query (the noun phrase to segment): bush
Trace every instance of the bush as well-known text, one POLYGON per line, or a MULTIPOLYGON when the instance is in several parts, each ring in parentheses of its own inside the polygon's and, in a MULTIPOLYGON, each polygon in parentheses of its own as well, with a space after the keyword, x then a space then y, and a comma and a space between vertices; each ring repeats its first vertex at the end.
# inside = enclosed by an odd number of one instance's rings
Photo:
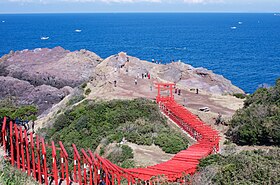
POLYGON ((236 93, 232 95, 235 96, 237 98, 241 99, 245 99, 247 95, 242 93, 236 93))
POLYGON ((123 167, 127 167, 126 168, 130 167, 134 167, 133 158, 133 151, 129 146, 125 145, 117 145, 113 150, 108 156, 107 158, 112 162, 123 167))
POLYGON ((78 148, 89 148, 94 151, 104 138, 110 143, 116 142, 118 143, 124 138, 130 142, 143 145, 151 145, 154 143, 162 148, 166 152, 171 153, 175 153, 186 148, 188 143, 186 139, 168 126, 166 119, 162 115, 159 110, 157 104, 151 101, 143 99, 138 99, 134 100, 114 100, 106 102, 97 102, 86 100, 69 110, 59 115, 54 124, 52 129, 46 129, 46 140, 62 141, 65 145, 70 147, 72 143, 76 144, 78 148), (168 142, 164 143, 157 139, 160 136, 165 137, 168 142))
POLYGON ((83 89, 87 87, 87 83, 83 83, 81 86, 83 89))
POLYGON ((247 97, 244 104, 244 108, 237 111, 230 122, 230 127, 226 135, 234 142, 243 145, 280 145, 280 131, 279 133, 280 125, 280 79, 278 79, 275 86, 267 89, 263 88, 258 89, 255 93, 247 97))
POLYGON ((192 181, 194 185, 199 184, 204 184, 205 181, 208 184, 280 184, 280 149, 273 149, 266 151, 257 150, 253 151, 244 151, 240 153, 236 154, 232 154, 227 156, 222 156, 218 154, 209 156, 206 158, 200 161, 199 167, 199 171, 194 177, 192 181))
POLYGON ((91 93, 91 89, 87 88, 85 92, 85 95, 89 95, 91 93))
POLYGON ((39 184, 33 180, 29 177, 28 177, 26 173, 22 173, 22 172, 10 166, 10 164, 8 161, 4 161, 1 158, 0 163, 4 164, 2 165, 4 166, 0 168, 0 184, 11 185, 18 185, 35 184, 39 184))
POLYGON ((175 154, 182 150, 186 149, 188 145, 187 144, 186 140, 183 139, 177 135, 170 135, 170 133, 160 133, 160 135, 156 138, 155 143, 157 145, 161 147, 163 151, 167 152, 165 153, 170 153, 175 154))
POLYGON ((0 118, 7 116, 14 120, 15 119, 17 118, 21 120, 36 120, 37 118, 38 110, 37 106, 31 105, 17 105, 14 101, 5 99, 6 100, 0 100, 0 118))

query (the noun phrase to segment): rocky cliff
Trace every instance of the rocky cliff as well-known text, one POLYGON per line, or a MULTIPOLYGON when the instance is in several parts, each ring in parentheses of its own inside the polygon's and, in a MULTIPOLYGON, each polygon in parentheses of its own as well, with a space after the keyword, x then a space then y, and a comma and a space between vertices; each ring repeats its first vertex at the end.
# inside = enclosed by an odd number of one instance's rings
POLYGON ((46 110, 63 99, 67 95, 71 92, 72 88, 76 87, 84 82, 89 80, 94 73, 96 66, 103 60, 94 53, 84 50, 71 52, 60 47, 56 47, 52 49, 43 48, 45 49, 40 48, 33 50, 27 50, 11 52, 0 59, 0 98, 4 98, 8 96, 13 96, 17 98, 18 103, 23 104, 37 104, 41 113, 46 110))
POLYGON ((148 89, 156 81, 175 82, 181 89, 192 89, 197 88, 201 91, 214 94, 221 94, 244 93, 242 90, 235 86, 228 80, 223 77, 203 68, 195 68, 187 64, 180 62, 174 62, 166 65, 153 63, 129 56, 122 52, 118 54, 111 56, 104 60, 94 53, 89 51, 83 50, 71 52, 60 47, 56 47, 52 49, 44 48, 40 48, 32 50, 26 50, 11 52, 0 59, 0 98, 2 99, 8 96, 15 96, 20 104, 37 104, 41 112, 48 109, 53 105, 60 101, 72 91, 72 89, 85 82, 90 81, 93 88, 92 95, 105 98, 113 92, 114 99, 122 95, 134 97, 133 93, 139 96, 150 97, 148 89), (139 84, 139 89, 135 91, 134 84, 136 78, 141 83, 142 74, 147 73, 151 74, 151 81, 139 84), (126 85, 121 88, 113 88, 114 80, 118 83, 122 82, 126 85))

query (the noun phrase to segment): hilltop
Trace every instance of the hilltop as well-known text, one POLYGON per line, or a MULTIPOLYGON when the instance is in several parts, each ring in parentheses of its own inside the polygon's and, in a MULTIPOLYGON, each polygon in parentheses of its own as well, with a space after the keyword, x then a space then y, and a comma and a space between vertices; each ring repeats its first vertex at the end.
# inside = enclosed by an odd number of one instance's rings
MULTIPOLYGON (((39 108, 40 113, 46 111, 72 93, 74 88, 79 86, 84 83, 90 82, 89 85, 91 92, 88 98, 115 99, 123 99, 139 97, 145 97, 151 99, 155 98, 156 94, 153 82, 175 82, 178 88, 182 89, 182 94, 189 95, 190 91, 198 88, 202 98, 207 99, 213 98, 212 95, 218 96, 227 94, 244 93, 241 89, 231 84, 231 82, 220 75, 215 74, 211 71, 204 68, 195 68, 187 64, 180 62, 174 62, 165 65, 153 63, 129 56, 122 52, 104 59, 91 51, 83 50, 71 52, 60 47, 56 47, 52 49, 44 48, 39 48, 32 50, 12 51, 8 54, 4 55, 0 60, 0 95, 2 99, 11 96, 16 97, 18 104, 36 104, 39 108), (149 73, 151 78, 150 80, 142 79, 142 74, 149 73), (135 78, 139 83, 135 87, 135 78), (114 80, 118 84, 114 88, 114 80)), ((191 99, 187 98, 188 105, 192 107, 191 99)), ((194 105, 195 108, 201 105, 194 105)))

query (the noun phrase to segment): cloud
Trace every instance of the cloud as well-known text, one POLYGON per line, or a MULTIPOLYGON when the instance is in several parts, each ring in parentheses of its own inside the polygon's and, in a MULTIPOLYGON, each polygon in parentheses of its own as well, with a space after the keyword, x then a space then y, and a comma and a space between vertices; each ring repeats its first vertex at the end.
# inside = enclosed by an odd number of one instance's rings
POLYGON ((194 4, 200 4, 215 3, 222 3, 225 1, 221 0, 184 0, 185 3, 194 4))
POLYGON ((158 3, 163 1, 161 0, 61 0, 59 1, 68 2, 84 3, 95 2, 113 3, 130 3, 145 2, 149 2, 158 3))
POLYGON ((102 2, 105 3, 137 3, 142 2, 159 3, 166 3, 179 2, 191 4, 198 4, 217 3, 221 3, 225 1, 223 0, 0 0, 2 1, 18 3, 48 3, 63 2, 82 3, 102 2))
POLYGON ((108 3, 113 3, 111 2, 118 3, 129 3, 144 2, 161 2, 161 0, 100 0, 100 1, 108 3))

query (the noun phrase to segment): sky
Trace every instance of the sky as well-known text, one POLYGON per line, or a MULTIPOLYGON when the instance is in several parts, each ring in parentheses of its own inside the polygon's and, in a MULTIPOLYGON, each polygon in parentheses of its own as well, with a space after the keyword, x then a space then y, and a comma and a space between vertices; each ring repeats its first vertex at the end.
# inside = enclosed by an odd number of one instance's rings
POLYGON ((248 13, 253 12, 271 12, 276 13, 280 12, 280 0, 0 0, 0 14, 11 13, 89 13, 112 12, 244 12, 248 13))

